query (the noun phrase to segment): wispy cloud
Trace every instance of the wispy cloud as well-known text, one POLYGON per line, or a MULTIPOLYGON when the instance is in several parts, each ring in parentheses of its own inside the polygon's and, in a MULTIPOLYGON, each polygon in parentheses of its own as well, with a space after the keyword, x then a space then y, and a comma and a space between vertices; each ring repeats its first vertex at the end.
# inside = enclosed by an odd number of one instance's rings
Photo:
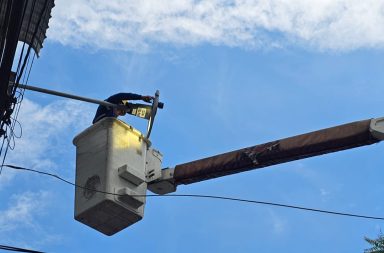
POLYGON ((132 50, 146 50, 155 44, 161 43, 188 46, 205 43, 230 46, 250 48, 280 47, 292 44, 301 44, 306 47, 322 50, 351 50, 364 47, 369 48, 373 47, 383 48, 384 42, 384 2, 373 0, 314 0, 310 1, 302 0, 199 0, 171 0, 167 1, 147 0, 140 1, 114 0, 107 1, 101 0, 57 0, 48 32, 49 39, 73 46, 89 46, 97 48, 132 50))
POLYGON ((44 210, 45 202, 49 194, 46 192, 33 193, 29 192, 27 192, 18 195, 14 195, 10 198, 10 202, 8 204, 8 208, 4 210, 0 210, 0 233, 9 232, 21 228, 33 228, 37 226, 34 220, 37 215, 44 210))
MULTIPOLYGON (((62 164, 69 165, 71 161, 61 161, 68 158, 68 153, 73 152, 72 137, 90 124, 94 110, 88 104, 67 100, 60 100, 46 105, 42 105, 25 98, 22 103, 21 110, 18 119, 22 128, 23 137, 15 140, 15 149, 8 152, 6 163, 47 171, 61 170, 59 174, 73 173, 73 170, 62 170, 62 164)), ((48 214, 46 210, 50 209, 57 198, 52 193, 42 190, 35 192, 28 190, 22 193, 23 187, 13 187, 12 183, 17 172, 4 168, 0 181, 3 194, 7 194, 0 206, 0 236, 5 244, 36 248, 61 242, 64 238, 56 232, 52 233, 51 229, 45 220, 48 214), (12 194, 14 189, 18 193, 12 194)), ((33 174, 24 174, 35 178, 33 174)))
POLYGON ((282 234, 287 232, 287 230, 288 224, 286 220, 281 217, 278 216, 273 210, 269 210, 269 215, 270 221, 272 226, 271 227, 273 233, 278 234, 282 234))
MULTIPOLYGON (((44 106, 38 104, 25 98, 22 103, 21 110, 18 119, 21 124, 16 126, 16 132, 20 132, 20 125, 23 131, 21 138, 15 140, 15 149, 8 152, 6 163, 38 169, 43 167, 43 170, 54 170, 56 166, 56 162, 64 152, 68 152, 68 147, 72 147, 72 139, 74 135, 90 124, 93 111, 87 104, 68 100, 60 100, 44 106)), ((7 169, 0 177, 2 187, 13 178, 14 172, 7 169)))
POLYGON ((32 246, 39 246, 44 244, 57 242, 61 240, 61 236, 47 232, 40 224, 39 219, 44 216, 47 205, 52 194, 44 191, 39 192, 26 192, 19 194, 12 194, 7 203, 3 202, 4 209, 0 209, 0 235, 4 243, 12 244, 20 246, 26 246, 31 245, 30 233, 33 233, 34 237, 39 239, 33 241, 32 246), (30 231, 27 233, 24 231, 30 231))

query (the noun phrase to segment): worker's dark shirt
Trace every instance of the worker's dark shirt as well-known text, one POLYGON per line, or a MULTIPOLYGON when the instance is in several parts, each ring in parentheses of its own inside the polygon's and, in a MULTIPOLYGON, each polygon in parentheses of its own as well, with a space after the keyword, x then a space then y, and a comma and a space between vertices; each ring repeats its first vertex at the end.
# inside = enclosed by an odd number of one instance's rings
MULTIPOLYGON (((106 99, 105 101, 115 104, 121 104, 123 100, 141 100, 142 96, 137 94, 131 93, 119 93, 114 95, 113 95, 106 99)), ((94 124, 100 120, 106 117, 115 117, 119 116, 115 114, 113 108, 100 105, 97 110, 94 118, 92 123, 94 124)))

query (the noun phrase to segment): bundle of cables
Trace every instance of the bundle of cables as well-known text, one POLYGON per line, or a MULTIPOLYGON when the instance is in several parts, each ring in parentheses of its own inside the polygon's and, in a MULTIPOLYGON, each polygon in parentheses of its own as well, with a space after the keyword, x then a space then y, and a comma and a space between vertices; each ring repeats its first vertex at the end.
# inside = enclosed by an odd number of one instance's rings
MULTIPOLYGON (((7 91, 2 91, 0 114, 0 136, 1 140, 0 151, 0 174, 1 174, 3 166, 8 150, 15 148, 15 138, 21 138, 22 134, 22 128, 18 118, 22 101, 23 101, 25 90, 17 86, 21 83, 28 84, 30 74, 36 55, 36 45, 33 44, 40 39, 41 33, 41 26, 42 20, 47 20, 50 16, 50 9, 48 5, 53 2, 49 0, 45 0, 42 6, 42 1, 34 0, 27 0, 18 2, 17 0, 1 1, 0 48, 1 52, 0 57, 1 68, 4 66, 3 62, 8 60, 5 54, 7 43, 7 35, 13 31, 10 29, 12 19, 14 19, 13 13, 16 3, 20 5, 22 22, 19 22, 19 26, 15 29, 19 35, 18 39, 23 42, 19 44, 18 54, 17 68, 15 72, 10 72, 9 78, 4 79, 9 81, 9 85, 7 91), (25 32, 30 31, 30 33, 25 32)), ((5 75, 9 74, 5 70, 5 75)))

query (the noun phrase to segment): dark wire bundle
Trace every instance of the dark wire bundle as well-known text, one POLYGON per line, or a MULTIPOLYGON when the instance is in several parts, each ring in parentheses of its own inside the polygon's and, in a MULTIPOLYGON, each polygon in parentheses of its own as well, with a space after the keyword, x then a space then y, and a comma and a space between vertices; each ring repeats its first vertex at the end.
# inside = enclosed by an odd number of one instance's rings
MULTIPOLYGON (((0 153, 1 164, 0 175, 9 149, 13 150, 15 147, 15 138, 21 138, 22 134, 22 128, 20 123, 18 120, 21 104, 23 100, 25 90, 17 86, 21 83, 28 84, 30 74, 36 55, 36 51, 31 53, 35 39, 38 39, 38 33, 41 33, 40 24, 43 19, 43 17, 49 15, 46 7, 49 1, 45 0, 44 5, 39 14, 39 16, 33 15, 37 6, 37 0, 26 0, 24 4, 22 16, 23 21, 19 28, 20 34, 24 33, 24 38, 19 38, 23 43, 18 58, 17 68, 16 72, 12 72, 10 76, 10 84, 7 93, 5 108, 2 108, 0 122, 0 136, 1 140, 0 153), (33 29, 32 38, 27 38, 28 34, 24 31, 30 31, 28 30, 33 29), (38 18, 37 24, 33 24, 33 19, 35 19, 38 18), (24 30, 22 31, 21 27, 24 22, 24 30), (27 45, 26 41, 30 41, 27 45)), ((2 1, 0 12, 4 18, 0 28, 1 36, 0 37, 1 63, 4 59, 4 52, 6 41, 6 37, 5 35, 8 31, 8 26, 11 19, 11 7, 14 0, 7 1, 2 1)))

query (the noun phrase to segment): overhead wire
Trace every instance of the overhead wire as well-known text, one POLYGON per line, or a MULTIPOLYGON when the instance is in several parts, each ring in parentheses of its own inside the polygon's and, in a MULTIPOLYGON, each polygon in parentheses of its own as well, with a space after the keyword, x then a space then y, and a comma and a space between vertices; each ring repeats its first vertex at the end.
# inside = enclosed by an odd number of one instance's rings
MULTIPOLYGON (((21 102, 23 101, 25 89, 21 89, 18 96, 16 97, 16 92, 21 78, 23 78, 24 85, 28 83, 29 78, 36 54, 35 52, 30 64, 30 51, 31 51, 33 42, 36 36, 42 19, 44 14, 46 14, 46 7, 49 0, 46 0, 43 8, 41 12, 33 33, 30 44, 24 56, 24 54, 26 37, 24 40, 18 62, 15 78, 14 86, 12 87, 12 91, 10 95, 16 101, 10 106, 11 113, 16 113, 11 122, 11 116, 8 123, 9 124, 5 124, 5 133, 2 145, 0 151, 0 158, 3 157, 0 167, 0 175, 1 175, 3 166, 9 149, 13 150, 15 147, 15 138, 21 138, 22 132, 22 127, 19 121, 17 120, 21 106, 21 102), (15 127, 17 123, 20 127, 20 136, 15 135, 15 127), (29 68, 27 76, 26 74, 25 76, 26 66, 28 70, 28 64, 29 68), (3 154, 4 143, 6 141, 5 151, 3 154)), ((29 31, 32 21, 32 19, 36 4, 37 0, 30 0, 34 2, 32 2, 31 10, 27 25, 26 32, 29 31)), ((22 20, 24 19, 29 0, 26 0, 22 16, 22 20)))
MULTIPOLYGON (((4 11, 4 18, 2 27, 1 32, 0 30, 2 37, 1 35, 0 47, 1 51, 0 58, 0 65, 2 65, 3 64, 5 48, 6 48, 6 39, 8 32, 9 24, 11 16, 11 9, 13 2, 14 1, 10 0, 8 1, 2 1, 1 4, 2 6, 1 11, 4 11)), ((6 124, 5 120, 3 120, 4 117, 6 113, 6 111, 1 111, 1 116, 0 114, 1 119, 0 126, 0 136, 3 137, 3 143, 4 145, 4 135, 6 135, 6 130, 3 129, 6 124)), ((1 157, 2 148, 0 151, 0 159, 1 157)))
POLYGON ((12 133, 13 137, 18 139, 22 137, 22 132, 23 134, 22 127, 22 126, 20 122, 17 118, 13 118, 11 115, 11 119, 14 123, 14 124, 11 130, 12 130, 12 133), (16 123, 19 127, 18 127, 20 130, 19 134, 16 134, 15 127, 16 123))
POLYGON ((22 248, 10 246, 4 245, 0 245, 0 249, 3 250, 17 252, 35 253, 43 253, 45 252, 38 251, 22 248))
MULTIPOLYGON (((20 96, 18 101, 16 104, 15 116, 13 119, 12 132, 14 132, 15 126, 17 122, 19 126, 21 134, 18 136, 14 135, 14 137, 19 138, 23 137, 22 136, 22 126, 18 120, 17 121, 21 106, 21 102, 23 101, 25 92, 25 89, 21 89, 20 94, 20 96)), ((23 83, 28 84, 29 80, 29 78, 34 61, 36 54, 34 54, 31 62, 29 66, 28 74, 23 76, 23 83)), ((29 58, 28 61, 29 63, 29 58)))
MULTIPOLYGON (((0 169, 0 174, 1 176, 2 168, 2 164, 3 166, 9 147, 11 150, 15 147, 11 147, 10 144, 13 140, 14 143, 14 132, 12 126, 13 122, 11 122, 9 117, 9 122, 5 123, 5 132, 3 136, 3 142, 0 151, 0 157, 3 156, 3 157, 0 169), (6 149, 5 147, 5 151, 3 154, 4 143, 7 142, 6 149)), ((24 48, 26 43, 24 41, 21 52, 19 56, 18 65, 15 78, 16 79, 18 74, 19 74, 20 65, 24 55, 24 48)), ((22 16, 21 20, 23 20, 24 19, 28 3, 28 1, 25 1, 24 4, 22 16)), ((16 100, 17 103, 18 99, 19 98, 15 98, 15 90, 13 87, 12 92, 12 93, 8 95, 16 100)), ((14 103, 10 105, 10 109, 12 113, 13 112, 15 105, 14 103)), ((28 23, 28 28, 29 26, 31 21, 31 17, 28 23)), ((21 26, 20 29, 21 31, 21 26)), ((3 121, 2 124, 3 126, 3 121)))
MULTIPOLYGON (((343 216, 366 219, 375 220, 384 220, 384 217, 356 214, 344 212, 339 212, 326 210, 293 205, 285 204, 263 201, 253 200, 238 198, 222 196, 211 195, 193 194, 167 194, 163 195, 151 194, 144 195, 130 195, 136 197, 177 197, 196 198, 200 198, 222 200, 239 202, 279 207, 299 210, 326 214, 333 215, 343 216)), ((85 187, 74 183, 63 178, 55 174, 37 170, 22 167, 8 164, 5 164, 4 167, 6 167, 17 170, 28 171, 48 176, 53 177, 65 183, 81 189, 116 196, 126 196, 123 194, 113 193, 85 187)))
MULTIPOLYGON (((28 67, 30 50, 32 47, 32 45, 29 45, 25 56, 23 60, 23 65, 21 65, 22 59, 23 58, 26 41, 25 37, 20 55, 16 72, 15 82, 12 94, 14 97, 17 90, 17 84, 21 77, 25 78, 24 71, 25 63, 28 67)), ((26 30, 26 35, 24 36, 27 36, 27 31, 29 31, 31 23, 32 23, 32 19, 36 4, 37 0, 33 0, 33 1, 29 18, 26 30)), ((24 90, 22 90, 15 105, 16 106, 17 106, 15 119, 17 120, 18 114, 22 100, 23 100, 24 90)), ((34 38, 38 28, 38 26, 35 27, 34 35, 32 36, 31 43, 33 43, 34 38)), ((24 8, 23 19, 28 5, 28 1, 26 1, 25 10, 24 8)), ((29 74, 31 70, 33 64, 33 60, 29 70, 28 77, 29 79, 29 74)), ((15 125, 15 122, 12 127, 13 129, 15 125)), ((43 9, 42 12, 44 11, 43 9)))
MULTIPOLYGON (((33 34, 32 37, 31 42, 31 46, 30 44, 27 50, 26 57, 28 57, 32 48, 32 46, 34 39, 36 36, 40 26, 41 22, 45 13, 46 16, 46 9, 48 2, 48 0, 45 0, 45 2, 41 12, 37 23, 33 34)), ((16 81, 14 88, 15 90, 20 82, 21 76, 17 78, 16 81)), ((23 72, 26 65, 26 61, 25 59, 21 67, 21 72, 23 72)), ((32 13, 34 12, 31 12, 31 16, 32 18, 32 13)), ((36 3, 36 0, 35 1, 36 3)))
MULTIPOLYGON (((24 54, 25 45, 26 43, 24 40, 22 48, 18 62, 18 64, 16 72, 16 78, 21 66, 21 62, 24 54)), ((32 19, 32 14, 34 10, 36 2, 36 0, 34 0, 32 4, 32 8, 30 16, 28 22, 26 31, 28 31, 29 30, 32 19)), ((22 21, 23 23, 24 19, 28 4, 29 0, 26 0, 24 4, 24 8, 22 16, 22 21)), ((16 89, 14 87, 13 89, 13 94, 16 89)), ((26 57, 28 57, 27 55, 26 57)), ((26 33, 27 35, 27 32, 26 33)))

